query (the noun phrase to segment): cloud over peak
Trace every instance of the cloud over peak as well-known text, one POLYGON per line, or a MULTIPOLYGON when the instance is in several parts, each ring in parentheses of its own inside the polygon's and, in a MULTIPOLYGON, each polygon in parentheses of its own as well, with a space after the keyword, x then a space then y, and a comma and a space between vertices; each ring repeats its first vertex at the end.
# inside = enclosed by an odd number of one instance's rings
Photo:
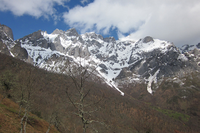
POLYGON ((64 18, 65 22, 71 26, 79 29, 83 32, 92 30, 98 32, 103 31, 104 35, 110 32, 108 31, 113 28, 117 28, 120 33, 132 33, 132 37, 139 39, 145 36, 149 35, 155 38, 163 39, 174 42, 176 44, 180 45, 186 43, 197 43, 199 41, 196 37, 200 35, 200 16, 197 14, 200 14, 200 1, 198 0, 161 0, 100 0, 96 0, 85 7, 78 6, 72 9, 68 12, 64 13, 64 18))
POLYGON ((175 45, 180 45, 188 43, 191 44, 196 44, 200 42, 200 37, 199 39, 200 31, 200 0, 82 0, 78 1, 62 0, 0 0, 0 11, 8 11, 12 12, 15 16, 19 16, 28 15, 33 16, 37 18, 43 17, 48 18, 53 18, 55 22, 64 20, 67 26, 75 28, 83 33, 91 31, 101 34, 110 35, 110 33, 115 31, 118 36, 121 37, 128 34, 134 39, 139 39, 148 36, 169 41, 174 42, 175 45), (60 19, 62 15, 63 19, 60 19), (65 7, 67 7, 65 12, 65 7))

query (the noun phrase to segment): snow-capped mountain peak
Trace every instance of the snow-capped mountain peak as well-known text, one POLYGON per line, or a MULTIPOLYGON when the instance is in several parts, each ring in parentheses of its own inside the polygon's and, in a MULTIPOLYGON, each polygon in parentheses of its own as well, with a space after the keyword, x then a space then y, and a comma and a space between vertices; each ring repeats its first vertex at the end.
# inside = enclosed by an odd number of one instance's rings
MULTIPOLYGON (((136 79, 140 78, 144 78, 147 83, 147 89, 149 93, 153 93, 151 86, 152 82, 156 83, 158 79, 162 77, 162 75, 170 75, 175 73, 175 71, 171 71, 171 64, 176 61, 176 67, 181 67, 186 60, 186 59, 172 43, 158 39, 154 39, 150 36, 140 39, 136 41, 127 37, 123 39, 116 41, 113 37, 105 38, 93 32, 83 34, 79 35, 75 29, 70 29, 66 31, 62 31, 57 29, 51 34, 47 34, 46 32, 41 32, 44 38, 48 43, 52 45, 50 49, 44 49, 38 47, 30 48, 31 45, 22 43, 22 47, 27 49, 29 56, 33 58, 33 62, 39 66, 45 69, 54 71, 59 72, 66 73, 66 71, 62 68, 66 68, 63 65, 65 61, 64 58, 72 58, 77 64, 81 57, 85 64, 85 65, 89 65, 89 63, 93 62, 92 65, 96 67, 96 71, 100 77, 102 77, 106 83, 120 91, 120 90, 117 86, 119 80, 123 81, 124 77, 120 78, 123 72, 127 69, 136 75, 138 75, 136 79), (57 55, 60 59, 62 56, 62 60, 49 61, 53 55, 57 55)), ((125 77, 132 78, 126 75, 125 77)), ((119 93, 123 94, 122 92, 119 93)))
POLYGON ((38 31, 24 37, 14 42, 22 47, 21 48, 27 51, 27 58, 24 52, 24 58, 26 58, 26 61, 46 70, 61 73, 68 74, 67 69, 69 61, 76 66, 82 61, 82 66, 88 66, 88 68, 95 68, 95 74, 100 77, 109 85, 113 87, 119 91, 123 95, 124 95, 122 91, 120 91, 120 86, 126 83, 143 82, 147 83, 147 91, 152 94, 155 90, 155 88, 152 88, 152 84, 160 80, 164 77, 169 77, 173 75, 180 75, 184 73, 184 71, 191 69, 199 69, 199 67, 190 67, 196 65, 190 59, 199 60, 196 58, 192 58, 187 55, 180 53, 179 49, 172 43, 165 41, 153 38, 149 36, 143 38, 138 40, 134 40, 131 35, 120 39, 116 40, 112 37, 104 38, 100 35, 93 32, 83 34, 79 35, 75 29, 71 29, 64 31, 57 29, 50 34, 44 31, 38 31))

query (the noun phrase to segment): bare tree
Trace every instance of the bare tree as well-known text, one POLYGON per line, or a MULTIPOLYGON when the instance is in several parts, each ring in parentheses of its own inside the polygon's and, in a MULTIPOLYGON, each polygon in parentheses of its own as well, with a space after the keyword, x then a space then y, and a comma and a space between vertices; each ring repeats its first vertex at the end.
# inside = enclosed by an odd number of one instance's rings
POLYGON ((21 116, 21 107, 22 107, 26 108, 24 110, 24 114, 22 118, 21 119, 21 128, 20 133, 26 133, 26 127, 29 115, 29 113, 31 108, 32 100, 31 102, 32 98, 34 85, 35 78, 34 80, 34 69, 29 70, 26 74, 26 79, 27 79, 24 84, 22 84, 20 88, 21 88, 20 95, 20 99, 19 104, 20 102, 19 116, 21 116))
POLYGON ((69 75, 72 81, 70 85, 67 87, 66 88, 66 94, 69 101, 72 105, 75 110, 72 113, 79 117, 81 120, 83 127, 83 133, 86 133, 88 126, 95 122, 102 124, 104 124, 105 123, 93 119, 92 114, 98 111, 98 106, 97 108, 98 103, 103 99, 101 98, 97 98, 96 102, 94 99, 90 98, 92 95, 90 95, 91 91, 90 87, 87 87, 86 83, 90 77, 92 77, 96 69, 96 67, 90 68, 89 65, 87 67, 84 63, 84 59, 80 57, 80 60, 76 67, 71 66, 69 61, 68 66, 69 64, 68 71, 69 75), (70 94, 70 89, 73 85, 77 93, 73 94, 70 94))
POLYGON ((58 126, 60 123, 60 119, 58 117, 58 113, 57 112, 53 112, 50 117, 49 120, 49 125, 47 130, 46 133, 50 133, 49 132, 51 128, 51 125, 54 125, 58 130, 58 126))
MULTIPOLYGON (((19 85, 19 92, 17 93, 18 97, 17 95, 17 101, 19 104, 19 113, 18 114, 20 118, 21 116, 21 112, 22 108, 26 103, 27 102, 26 99, 25 92, 26 94, 27 83, 28 81, 27 80, 23 80, 19 85)), ((20 78, 23 79, 27 79, 26 76, 27 76, 27 72, 25 71, 21 71, 20 74, 20 78)))

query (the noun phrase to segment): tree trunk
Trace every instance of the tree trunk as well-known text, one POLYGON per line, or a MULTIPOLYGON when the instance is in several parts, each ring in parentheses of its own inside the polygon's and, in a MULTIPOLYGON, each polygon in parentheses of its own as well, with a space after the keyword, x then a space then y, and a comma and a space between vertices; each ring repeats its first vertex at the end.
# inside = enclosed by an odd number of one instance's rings
POLYGON ((27 112, 25 108, 25 112, 24 115, 21 119, 21 128, 20 133, 23 133, 23 127, 24 127, 23 123, 25 116, 26 118, 26 114, 27 112))
POLYGON ((24 127, 24 133, 26 133, 26 128, 28 117, 28 112, 26 118, 26 119, 24 127))
POLYGON ((20 133, 23 133, 23 131, 24 129, 24 133, 27 133, 26 132, 26 127, 28 119, 28 110, 26 108, 25 111, 24 115, 21 119, 21 128, 20 133), (25 123, 23 125, 24 118, 25 120, 25 123), (25 119, 25 118, 26 118, 27 119, 25 119))
POLYGON ((49 133, 51 125, 50 122, 48 128, 48 129, 46 133, 49 133))
POLYGON ((19 118, 21 115, 21 111, 22 105, 20 105, 19 112, 19 118))
POLYGON ((83 133, 86 133, 86 125, 84 125, 83 128, 83 133))

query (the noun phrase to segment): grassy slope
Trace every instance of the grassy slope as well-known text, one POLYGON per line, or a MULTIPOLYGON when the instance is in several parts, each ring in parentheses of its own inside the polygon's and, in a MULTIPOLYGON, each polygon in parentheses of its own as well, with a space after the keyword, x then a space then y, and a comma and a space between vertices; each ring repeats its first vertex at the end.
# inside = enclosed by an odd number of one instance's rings
MULTIPOLYGON (((20 118, 18 114, 19 108, 18 104, 14 103, 12 100, 5 98, 0 105, 0 133, 17 133, 20 131, 21 125, 20 125, 22 114, 20 118)), ((43 133, 47 131, 49 124, 44 120, 38 117, 37 116, 30 113, 30 115, 28 121, 27 127, 26 129, 28 133, 43 133)), ((49 133, 60 133, 52 126, 51 125, 51 129, 49 133)))

